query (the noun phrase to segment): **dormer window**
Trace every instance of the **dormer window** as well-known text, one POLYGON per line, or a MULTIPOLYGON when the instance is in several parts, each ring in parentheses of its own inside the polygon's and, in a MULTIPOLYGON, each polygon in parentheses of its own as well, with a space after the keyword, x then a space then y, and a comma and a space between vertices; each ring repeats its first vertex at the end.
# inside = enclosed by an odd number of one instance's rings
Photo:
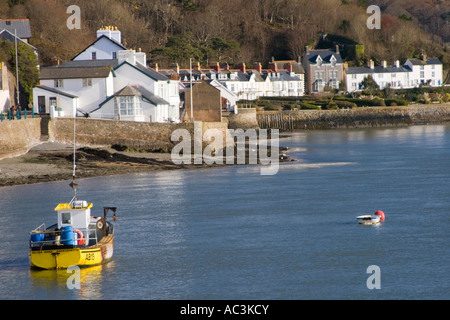
POLYGON ((321 57, 319 55, 316 60, 316 63, 318 67, 321 67, 323 62, 321 57))
POLYGON ((330 60, 332 68, 333 67, 337 66, 336 65, 336 61, 337 61, 334 55, 333 54, 330 60))

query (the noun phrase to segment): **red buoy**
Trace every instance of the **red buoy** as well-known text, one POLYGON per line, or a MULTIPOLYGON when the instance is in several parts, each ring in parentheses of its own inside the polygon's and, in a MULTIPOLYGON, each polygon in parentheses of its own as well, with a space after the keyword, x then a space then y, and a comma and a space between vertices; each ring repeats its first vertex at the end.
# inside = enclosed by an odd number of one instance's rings
POLYGON ((385 215, 383 211, 377 210, 379 211, 377 211, 373 214, 376 215, 380 216, 380 221, 384 221, 385 219, 385 215))

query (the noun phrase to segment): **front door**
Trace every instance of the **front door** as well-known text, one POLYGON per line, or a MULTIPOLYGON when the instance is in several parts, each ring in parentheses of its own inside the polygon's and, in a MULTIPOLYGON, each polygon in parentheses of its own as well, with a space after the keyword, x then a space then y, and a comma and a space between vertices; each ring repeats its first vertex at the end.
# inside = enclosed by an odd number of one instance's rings
POLYGON ((46 112, 46 103, 45 105, 46 97, 44 96, 38 96, 38 102, 39 114, 45 114, 46 112))

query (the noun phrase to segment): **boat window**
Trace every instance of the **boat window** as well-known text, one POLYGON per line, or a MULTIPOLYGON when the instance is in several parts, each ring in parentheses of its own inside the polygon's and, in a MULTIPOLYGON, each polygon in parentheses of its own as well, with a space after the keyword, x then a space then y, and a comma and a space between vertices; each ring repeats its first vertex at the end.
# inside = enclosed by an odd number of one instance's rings
POLYGON ((71 216, 70 212, 65 212, 67 213, 62 213, 61 216, 61 223, 64 224, 71 224, 71 216))

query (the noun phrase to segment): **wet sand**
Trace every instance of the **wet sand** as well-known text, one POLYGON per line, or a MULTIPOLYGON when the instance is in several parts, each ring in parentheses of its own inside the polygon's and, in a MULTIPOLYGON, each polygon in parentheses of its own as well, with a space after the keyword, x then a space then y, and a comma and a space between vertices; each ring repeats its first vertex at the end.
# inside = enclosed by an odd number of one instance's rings
MULTIPOLYGON (((73 172, 73 146, 54 142, 44 142, 32 148, 24 155, 8 158, 0 160, 0 187, 43 182, 67 180, 71 180, 73 172)), ((198 168, 213 167, 209 165, 177 165, 173 164, 170 158, 170 153, 144 153, 120 151, 109 148, 101 148, 79 147, 76 153, 76 177, 81 178, 110 175, 124 174, 140 172, 148 172, 160 170, 171 170, 187 168, 198 168)))

